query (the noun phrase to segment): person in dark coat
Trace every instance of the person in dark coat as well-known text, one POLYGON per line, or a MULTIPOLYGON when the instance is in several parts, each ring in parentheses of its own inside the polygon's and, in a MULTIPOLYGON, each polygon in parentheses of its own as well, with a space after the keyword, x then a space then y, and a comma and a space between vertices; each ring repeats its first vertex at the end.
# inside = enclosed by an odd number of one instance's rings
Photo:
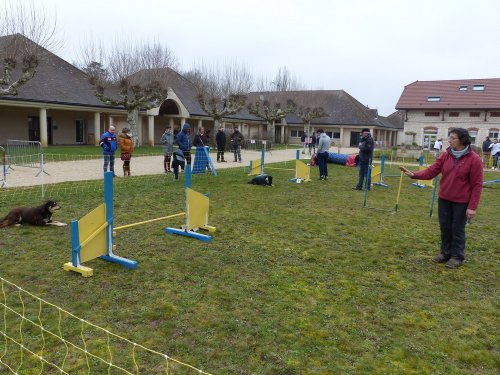
POLYGON ((374 146, 374 142, 370 132, 369 128, 362 129, 361 138, 359 145, 359 177, 358 184, 352 189, 357 190, 363 190, 363 182, 366 176, 366 183, 365 188, 370 191, 371 183, 371 176, 368 174, 369 166, 371 163, 373 156, 374 146))
POLYGON ((241 147, 244 140, 243 136, 236 126, 233 129, 233 133, 231 136, 231 140, 234 156, 234 160, 235 162, 239 161, 240 163, 242 162, 241 155, 241 147))
POLYGON ((226 162, 224 158, 224 155, 226 143, 226 135, 223 127, 220 127, 216 135, 217 153, 217 162, 226 162))
POLYGON ((176 141, 176 142, 179 147, 179 148, 183 153, 185 160, 187 164, 191 164, 191 145, 190 134, 191 128, 189 123, 185 123, 182 128, 182 129, 177 136, 176 141))
POLYGON ((483 164, 486 169, 488 166, 489 160, 491 155, 491 151, 490 146, 492 142, 489 137, 488 135, 485 140, 482 144, 483 160, 483 164))
POLYGON ((117 138, 115 133, 116 131, 115 127, 111 125, 108 129, 108 131, 102 134, 100 139, 99 144, 102 148, 104 160, 104 164, 103 166, 104 172, 107 172, 109 165, 109 171, 113 172, 113 177, 115 177, 114 166, 115 156, 115 152, 118 148, 117 138))

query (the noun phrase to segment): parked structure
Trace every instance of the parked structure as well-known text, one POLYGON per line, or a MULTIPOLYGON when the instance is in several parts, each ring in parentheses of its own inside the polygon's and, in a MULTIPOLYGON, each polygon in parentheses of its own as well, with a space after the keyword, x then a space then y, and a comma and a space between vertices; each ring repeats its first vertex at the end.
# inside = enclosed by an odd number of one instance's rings
POLYGON ((447 136, 450 128, 459 127, 466 128, 471 136, 473 145, 480 146, 486 137, 498 138, 500 126, 500 78, 493 79, 476 79, 429 81, 417 81, 406 86, 396 106, 397 109, 403 112, 404 122, 404 137, 401 141, 407 144, 415 143, 427 150, 432 150, 434 143, 437 139, 443 138, 443 148, 448 147, 447 136))
MULTIPOLYGON (((0 97, 0 144, 6 144, 8 139, 17 139, 41 142, 43 146, 54 145, 97 144, 100 134, 111 125, 115 126, 118 132, 127 125, 127 112, 121 107, 105 105, 95 97, 87 76, 84 72, 46 50, 34 77, 19 88, 18 95, 0 97)), ((369 127, 379 147, 389 147, 397 144, 398 134, 403 128, 402 120, 396 114, 386 117, 378 116, 377 110, 367 108, 343 90, 318 90, 312 91, 293 92, 294 97, 313 95, 324 105, 328 116, 311 122, 311 132, 322 127, 339 147, 357 146, 361 129, 369 127)), ((178 131, 186 120, 195 127, 203 126, 211 134, 215 134, 213 120, 200 108, 195 89, 191 82, 173 70, 169 76, 169 86, 168 95, 158 108, 139 112, 139 144, 153 144, 158 141, 167 125, 178 131)), ((225 120, 225 128, 230 129, 236 126, 246 139, 267 139, 267 125, 263 120, 250 114, 245 109, 225 120)), ((277 143, 299 143, 304 130, 304 125, 300 119, 293 115, 289 115, 275 126, 275 138, 277 143)))

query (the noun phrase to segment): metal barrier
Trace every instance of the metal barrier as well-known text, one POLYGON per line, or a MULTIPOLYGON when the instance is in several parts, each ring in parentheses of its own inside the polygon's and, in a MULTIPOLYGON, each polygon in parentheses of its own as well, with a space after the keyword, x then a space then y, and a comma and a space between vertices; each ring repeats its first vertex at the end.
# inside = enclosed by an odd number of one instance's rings
POLYGON ((2 159, 2 169, 0 181, 0 189, 1 187, 5 187, 7 186, 6 177, 7 172, 6 157, 6 152, 4 148, 0 146, 0 150, 2 159))
POLYGON ((273 150, 272 149, 272 142, 268 140, 252 139, 248 139, 250 140, 245 140, 244 143, 243 148, 247 150, 258 151, 260 151, 263 146, 266 152, 273 150))
POLYGON ((39 172, 35 175, 38 176, 43 173, 48 174, 44 169, 44 164, 43 149, 41 143, 36 141, 11 140, 7 140, 7 149, 8 169, 14 170, 13 166, 19 166, 39 169, 39 172))

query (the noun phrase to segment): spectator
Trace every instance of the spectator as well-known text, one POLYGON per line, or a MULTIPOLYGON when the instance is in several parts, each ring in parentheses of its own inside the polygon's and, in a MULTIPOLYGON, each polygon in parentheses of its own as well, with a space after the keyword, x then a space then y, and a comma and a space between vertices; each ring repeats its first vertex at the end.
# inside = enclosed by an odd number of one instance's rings
POLYGON ((442 139, 437 139, 439 140, 436 140, 433 147, 435 154, 436 157, 440 157, 438 156, 440 155, 443 143, 442 144, 442 139))
POLYGON ((307 142, 306 144, 307 134, 305 133, 306 132, 302 133, 301 138, 301 142, 303 147, 302 154, 305 154, 306 146, 307 142))
POLYGON ((310 139, 309 148, 309 153, 310 155, 314 155, 316 152, 316 147, 317 139, 314 133, 313 133, 310 139))
POLYGON ((173 154, 172 168, 173 170, 175 180, 178 180, 179 170, 179 166, 183 171, 185 168, 185 159, 184 155, 185 155, 181 149, 177 149, 173 154))
POLYGON ((371 186, 371 177, 368 172, 373 156, 374 146, 374 142, 370 132, 369 128, 362 129, 361 138, 359 145, 359 157, 358 161, 359 167, 359 177, 357 185, 352 189, 357 190, 363 190, 363 184, 364 180, 366 176, 365 186, 366 190, 370 190, 371 186))
POLYGON ((118 147, 117 140, 115 132, 116 130, 114 126, 110 125, 107 132, 103 133, 99 141, 99 144, 102 148, 104 160, 104 172, 108 172, 108 164, 109 166, 109 171, 113 172, 113 177, 116 177, 114 170, 115 152, 118 147))
POLYGON ((226 135, 223 127, 221 127, 217 132, 216 136, 217 152, 217 162, 226 162, 224 158, 225 147, 226 143, 226 135))
POLYGON ((193 142, 193 146, 198 147, 203 147, 207 145, 207 140, 204 128, 202 127, 201 126, 198 130, 198 132, 195 136, 193 142))
POLYGON ((241 154, 241 146, 244 140, 243 136, 239 131, 237 127, 233 127, 233 134, 231 135, 231 139, 232 147, 234 155, 234 162, 240 161, 238 162, 242 163, 241 154))
POLYGON ((174 136, 172 133, 172 129, 169 127, 167 127, 162 135, 160 140, 160 144, 164 145, 164 169, 165 173, 170 173, 172 172, 171 167, 171 160, 173 152, 174 140, 174 136))
POLYGON ((488 166, 489 161, 491 153, 490 146, 492 143, 489 137, 487 136, 483 142, 482 146, 483 158, 483 163, 485 168, 489 167, 488 166))
POLYGON ((462 265, 465 255, 465 246, 466 242, 465 227, 467 221, 475 217, 482 190, 483 180, 483 171, 481 158, 470 148, 471 140, 468 130, 461 128, 453 128, 449 134, 450 147, 427 169, 414 173, 403 167, 399 167, 406 175, 414 179, 430 180, 441 173, 440 187, 438 205, 438 210, 441 238, 441 253, 432 260, 436 263, 446 263, 447 268, 456 268, 462 265))
POLYGON ((176 141, 176 142, 179 147, 179 148, 183 153, 185 161, 187 164, 191 164, 191 143, 190 136, 191 128, 189 123, 185 123, 182 128, 182 129, 177 136, 176 141))
POLYGON ((317 133, 319 141, 318 144, 318 151, 317 156, 320 176, 320 180, 328 180, 328 171, 327 166, 328 156, 328 152, 331 145, 331 140, 329 136, 325 133, 323 129, 318 129, 317 133))
POLYGON ((131 155, 134 150, 134 145, 132 137, 130 133, 130 128, 124 127, 121 132, 118 136, 118 142, 120 149, 120 157, 123 162, 123 167, 124 177, 130 176, 130 167, 131 155))
POLYGON ((489 147, 491 150, 491 154, 493 157, 493 165, 491 169, 496 170, 497 170, 498 166, 498 160, 500 157, 500 144, 497 139, 494 139, 493 143, 492 144, 491 143, 489 147))

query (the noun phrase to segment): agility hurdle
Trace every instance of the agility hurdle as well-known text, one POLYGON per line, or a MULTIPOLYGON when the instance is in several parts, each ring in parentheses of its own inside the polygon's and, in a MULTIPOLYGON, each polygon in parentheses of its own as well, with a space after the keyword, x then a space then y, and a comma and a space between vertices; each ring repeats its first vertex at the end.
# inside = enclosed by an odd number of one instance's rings
POLYGON ((209 198, 203 194, 199 193, 192 189, 191 169, 191 165, 187 163, 185 170, 185 209, 186 223, 179 228, 174 228, 170 227, 165 229, 165 232, 169 234, 175 234, 198 239, 199 240, 205 242, 210 242, 213 237, 198 232, 199 229, 205 230, 211 233, 216 232, 216 227, 208 225, 209 203, 209 198))
POLYGON ((295 177, 289 180, 292 182, 307 182, 311 181, 310 176, 310 166, 300 160, 300 150, 296 149, 295 167, 294 169, 290 168, 268 167, 265 164, 265 152, 262 146, 261 153, 261 158, 256 160, 251 160, 249 170, 249 176, 256 175, 264 175, 264 169, 279 170, 286 170, 295 172, 295 177))
POLYGON ((137 262, 135 261, 120 257, 114 254, 113 235, 114 214, 113 205, 113 172, 106 172, 104 175, 104 203, 102 204, 79 220, 72 220, 71 225, 72 261, 64 264, 62 268, 66 271, 72 271, 80 273, 83 277, 89 277, 93 275, 94 270, 81 264, 99 257, 104 260, 122 265, 126 268, 133 269, 137 268, 137 262))
MULTIPOLYGON (((400 178, 396 197, 396 201, 394 207, 389 209, 385 209, 381 208, 368 206, 368 194, 370 190, 367 186, 368 186, 368 177, 373 176, 372 171, 371 163, 370 162, 368 170, 365 177, 365 181, 364 197, 363 208, 365 208, 382 211, 388 212, 394 214, 398 212, 399 206, 400 195, 402 186, 403 176, 402 171, 400 174, 400 178)), ((376 167, 378 173, 380 171, 380 176, 384 176, 382 170, 380 166, 376 167)), ((384 188, 389 186, 384 184, 384 188)))
POLYGON ((209 152, 209 146, 202 146, 196 148, 194 159, 194 163, 192 169, 192 174, 205 173, 207 165, 209 166, 211 172, 217 177, 217 173, 215 167, 210 157, 209 152))

